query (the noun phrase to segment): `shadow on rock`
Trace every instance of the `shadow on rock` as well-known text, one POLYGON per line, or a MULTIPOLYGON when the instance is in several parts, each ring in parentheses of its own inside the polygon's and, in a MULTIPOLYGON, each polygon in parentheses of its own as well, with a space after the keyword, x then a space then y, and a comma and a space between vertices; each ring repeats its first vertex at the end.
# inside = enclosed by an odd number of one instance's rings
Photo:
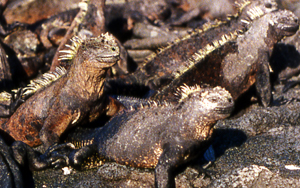
POLYGON ((247 136, 243 131, 235 129, 215 129, 212 138, 212 144, 215 151, 215 157, 217 158, 224 154, 225 151, 230 148, 234 147, 238 147, 245 143, 247 139, 247 136))

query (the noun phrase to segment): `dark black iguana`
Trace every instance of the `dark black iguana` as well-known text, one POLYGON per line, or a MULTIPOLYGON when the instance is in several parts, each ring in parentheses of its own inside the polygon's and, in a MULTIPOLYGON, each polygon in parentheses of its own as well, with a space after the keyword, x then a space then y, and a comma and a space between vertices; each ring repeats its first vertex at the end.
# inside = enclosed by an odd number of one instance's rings
POLYGON ((204 153, 209 145, 208 141, 213 131, 213 127, 217 120, 227 118, 233 109, 234 103, 230 93, 221 87, 209 88, 202 89, 198 86, 194 86, 190 87, 186 85, 181 88, 179 103, 168 103, 151 101, 147 104, 142 105, 136 109, 132 108, 121 111, 115 116, 103 127, 97 129, 90 134, 78 141, 79 137, 73 138, 72 142, 77 141, 81 143, 88 143, 87 146, 75 151, 71 153, 70 158, 71 163, 75 166, 81 166, 85 159, 96 153, 104 160, 111 160, 121 164, 137 167, 146 168, 155 168, 155 172, 156 186, 161 187, 174 186, 174 179, 172 172, 177 166, 186 162, 204 153))

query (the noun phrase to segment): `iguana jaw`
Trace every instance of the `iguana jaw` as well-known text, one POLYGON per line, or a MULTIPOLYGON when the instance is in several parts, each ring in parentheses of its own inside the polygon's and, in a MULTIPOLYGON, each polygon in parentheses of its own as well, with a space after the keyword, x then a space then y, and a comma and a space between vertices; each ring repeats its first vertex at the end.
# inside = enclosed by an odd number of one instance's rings
POLYGON ((293 24, 283 23, 285 24, 281 23, 277 25, 279 26, 277 27, 280 27, 281 32, 284 33, 284 36, 291 36, 295 34, 299 28, 299 25, 295 23, 293 24))
POLYGON ((118 54, 119 55, 112 54, 114 55, 102 55, 96 58, 98 60, 104 62, 102 61, 107 62, 110 63, 108 62, 116 63, 116 61, 120 59, 120 55, 118 54))
POLYGON ((230 106, 224 107, 219 107, 221 108, 217 107, 215 110, 215 112, 217 112, 218 114, 222 114, 226 115, 226 117, 230 115, 234 108, 234 105, 230 106))
POLYGON ((93 66, 104 68, 109 68, 116 64, 117 62, 120 58, 120 56, 119 55, 115 56, 117 55, 104 55, 106 56, 100 55, 102 56, 99 56, 95 58, 89 60, 89 62, 96 62, 92 64, 95 65, 93 66))

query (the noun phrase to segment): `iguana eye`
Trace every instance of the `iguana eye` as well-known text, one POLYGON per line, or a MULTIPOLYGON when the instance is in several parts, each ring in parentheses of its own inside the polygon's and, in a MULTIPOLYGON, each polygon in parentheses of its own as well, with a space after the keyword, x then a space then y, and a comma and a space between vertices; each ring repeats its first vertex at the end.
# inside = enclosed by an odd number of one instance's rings
POLYGON ((272 4, 270 3, 266 3, 265 6, 267 8, 272 8, 272 4))
POLYGON ((210 102, 217 103, 218 102, 218 98, 215 97, 210 99, 212 101, 210 102))
POLYGON ((113 51, 117 50, 113 47, 110 49, 113 51))

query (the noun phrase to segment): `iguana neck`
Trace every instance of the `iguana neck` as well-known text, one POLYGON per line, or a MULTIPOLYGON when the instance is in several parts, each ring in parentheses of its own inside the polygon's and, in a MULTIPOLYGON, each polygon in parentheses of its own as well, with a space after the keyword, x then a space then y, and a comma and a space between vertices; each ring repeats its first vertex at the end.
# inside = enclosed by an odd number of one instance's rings
POLYGON ((70 70, 67 76, 68 81, 68 84, 76 94, 78 96, 79 96, 84 99, 85 98, 97 100, 98 99, 102 96, 106 74, 108 69, 107 68, 103 69, 97 69, 93 67, 76 67, 72 69, 74 70, 70 70))

